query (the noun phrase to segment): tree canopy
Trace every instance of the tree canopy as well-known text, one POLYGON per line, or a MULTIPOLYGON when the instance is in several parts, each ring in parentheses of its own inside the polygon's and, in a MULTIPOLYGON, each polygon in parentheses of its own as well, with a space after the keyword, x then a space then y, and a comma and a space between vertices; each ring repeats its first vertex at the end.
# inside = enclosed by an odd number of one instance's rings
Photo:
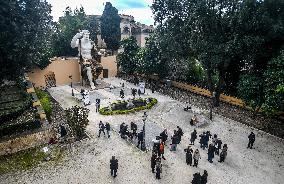
POLYGON ((25 71, 22 69, 28 69, 34 66, 38 66, 43 68, 49 64, 49 60, 52 55, 51 39, 52 31, 52 18, 50 14, 51 10, 51 6, 46 1, 36 0, 4 0, 0 2, 0 66, 0 81, 3 79, 14 79, 25 71))
POLYGON ((117 50, 119 47, 120 39, 121 39, 120 20, 120 16, 118 15, 118 11, 115 7, 114 8, 110 2, 106 2, 105 6, 101 19, 101 30, 102 40, 103 38, 105 42, 108 49, 113 50, 117 50))

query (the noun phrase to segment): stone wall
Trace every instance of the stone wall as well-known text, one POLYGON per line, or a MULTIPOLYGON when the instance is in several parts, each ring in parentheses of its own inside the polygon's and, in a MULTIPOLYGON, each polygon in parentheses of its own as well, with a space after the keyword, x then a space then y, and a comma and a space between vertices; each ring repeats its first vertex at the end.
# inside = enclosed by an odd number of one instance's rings
POLYGON ((43 144, 48 143, 49 139, 54 136, 54 133, 51 131, 53 130, 45 129, 47 130, 43 130, 32 133, 25 135, 20 136, 13 139, 1 141, 0 144, 0 155, 4 155, 13 153, 30 148, 38 146, 43 144))

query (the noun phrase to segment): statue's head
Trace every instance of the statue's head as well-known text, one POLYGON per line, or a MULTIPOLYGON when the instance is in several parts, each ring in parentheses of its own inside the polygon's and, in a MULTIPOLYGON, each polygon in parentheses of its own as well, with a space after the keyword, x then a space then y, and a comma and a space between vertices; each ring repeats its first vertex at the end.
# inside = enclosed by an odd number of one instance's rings
POLYGON ((82 30, 81 32, 83 36, 83 39, 89 40, 89 38, 90 32, 87 30, 82 30))

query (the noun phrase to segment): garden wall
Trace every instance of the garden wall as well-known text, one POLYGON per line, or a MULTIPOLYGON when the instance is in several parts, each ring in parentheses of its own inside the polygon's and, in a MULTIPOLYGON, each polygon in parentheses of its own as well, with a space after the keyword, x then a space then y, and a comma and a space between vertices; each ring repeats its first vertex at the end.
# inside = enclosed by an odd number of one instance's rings
POLYGON ((44 130, 40 129, 42 130, 33 133, 25 134, 27 135, 22 135, 13 139, 5 140, 1 141, 0 144, 0 155, 4 155, 14 153, 19 151, 24 150, 41 145, 47 143, 51 137, 54 137, 54 133, 49 129, 44 130))

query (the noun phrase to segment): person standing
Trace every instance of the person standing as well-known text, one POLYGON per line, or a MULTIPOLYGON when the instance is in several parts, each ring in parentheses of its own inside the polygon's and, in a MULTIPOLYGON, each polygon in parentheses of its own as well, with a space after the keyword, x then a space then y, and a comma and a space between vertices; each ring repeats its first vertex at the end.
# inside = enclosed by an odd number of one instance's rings
POLYGON ((122 88, 120 91, 120 96, 123 100, 124 96, 124 90, 122 88))
POLYGON ((216 150, 215 148, 215 154, 218 155, 219 155, 219 150, 220 150, 222 146, 222 142, 220 138, 217 140, 216 150))
POLYGON ((247 148, 253 149, 252 148, 255 141, 255 135, 252 131, 251 134, 247 137, 249 138, 249 142, 247 148))
POLYGON ((174 135, 171 137, 172 141, 171 147, 170 151, 176 151, 176 149, 178 142, 178 138, 176 130, 174 130, 174 135))
POLYGON ((100 99, 96 99, 96 105, 95 103, 96 107, 96 112, 99 112, 100 106, 100 99))
POLYGON ((223 148, 220 154, 220 158, 219 162, 224 162, 227 155, 227 151, 228 149, 227 144, 224 144, 223 148))
POLYGON ((201 157, 198 149, 196 149, 193 155, 194 163, 193 168, 194 166, 197 167, 198 166, 198 162, 200 158, 201 160, 201 157))
POLYGON ((202 176, 201 175, 201 180, 200 184, 207 184, 207 181, 208 173, 205 169, 204 172, 202 176))
POLYGON ((118 164, 118 160, 114 157, 116 156, 112 156, 112 160, 111 158, 110 163, 111 175, 115 178, 117 176, 118 164))
POLYGON ((186 153, 186 161, 187 165, 193 166, 192 165, 192 153, 193 151, 189 145, 188 148, 184 150, 186 153))
POLYGON ((138 149, 140 144, 141 147, 141 151, 143 148, 143 141, 144 137, 142 129, 141 132, 138 133, 138 143, 137 145, 138 149))
POLYGON ((162 172, 162 168, 161 159, 162 158, 158 157, 156 163, 156 179, 161 179, 160 175, 162 172))
POLYGON ((155 173, 156 161, 157 157, 155 152, 152 153, 151 161, 151 165, 152 173, 155 173))
POLYGON ((136 89, 134 88, 132 88, 132 93, 134 99, 136 95, 136 89))
POLYGON ((142 94, 140 89, 138 89, 138 94, 140 98, 141 95, 142 94))
POLYGON ((194 174, 193 175, 193 179, 191 183, 194 184, 201 184, 201 176, 199 172, 198 172, 194 174))
POLYGON ((159 147, 159 156, 160 156, 165 160, 166 160, 164 156, 164 148, 165 146, 163 142, 161 140, 159 147))
POLYGON ((181 141, 181 137, 183 136, 183 132, 181 128, 178 126, 177 127, 177 138, 178 138, 177 143, 178 145, 181 141))
POLYGON ((136 133, 137 129, 137 124, 136 124, 133 122, 131 122, 130 127, 132 131, 132 135, 136 137, 137 137, 137 131, 136 133))
POLYGON ((190 143, 192 145, 194 145, 194 143, 197 137, 197 132, 195 128, 194 130, 191 134, 190 143))
POLYGON ((161 139, 165 145, 165 141, 166 142, 168 137, 167 130, 168 129, 164 129, 164 130, 160 135, 161 139))
POLYGON ((207 152, 208 156, 208 161, 211 163, 213 163, 214 153, 215 152, 215 148, 213 144, 210 144, 208 150, 208 154, 207 152))
POLYGON ((206 136, 205 138, 206 134, 204 131, 203 134, 199 135, 200 139, 200 147, 204 149, 203 150, 205 149, 205 144, 206 140, 205 142, 206 136))
POLYGON ((105 137, 105 131, 104 133, 105 125, 101 122, 103 121, 100 121, 99 126, 99 133, 98 137, 100 137, 102 131, 104 134, 105 137))
POLYGON ((107 121, 105 126, 107 133, 109 139, 110 137, 110 125, 107 121))
POLYGON ((211 135, 210 131, 207 131, 205 135, 205 138, 204 143, 206 148, 208 148, 208 144, 209 140, 210 139, 212 135, 211 135))

